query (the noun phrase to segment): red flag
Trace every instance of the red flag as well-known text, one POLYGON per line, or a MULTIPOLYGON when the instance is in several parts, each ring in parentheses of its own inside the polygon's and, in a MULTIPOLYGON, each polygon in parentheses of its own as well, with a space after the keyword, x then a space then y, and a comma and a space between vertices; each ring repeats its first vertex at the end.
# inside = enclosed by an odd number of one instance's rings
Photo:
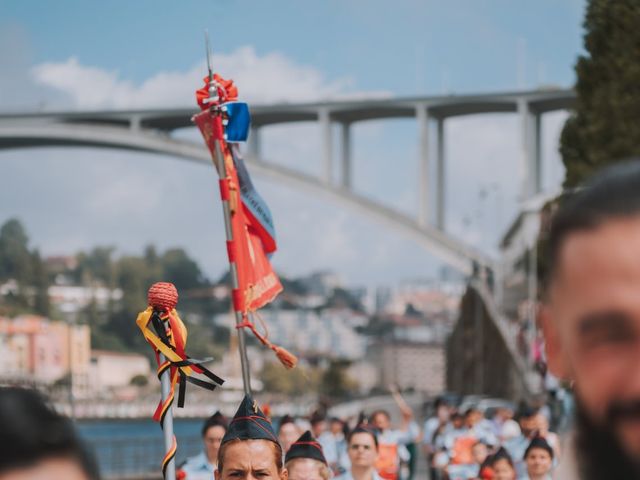
POLYGON ((238 280, 238 289, 233 292, 233 300, 235 309, 244 313, 255 311, 271 301, 282 291, 282 286, 270 263, 264 250, 260 234, 242 206, 237 171, 230 150, 222 138, 223 130, 220 117, 216 116, 205 110, 193 118, 199 128, 214 158, 216 149, 215 142, 219 144, 225 165, 226 178, 220 178, 220 191, 222 200, 229 202, 231 213, 231 226, 233 240, 227 244, 229 261, 236 264, 238 280))

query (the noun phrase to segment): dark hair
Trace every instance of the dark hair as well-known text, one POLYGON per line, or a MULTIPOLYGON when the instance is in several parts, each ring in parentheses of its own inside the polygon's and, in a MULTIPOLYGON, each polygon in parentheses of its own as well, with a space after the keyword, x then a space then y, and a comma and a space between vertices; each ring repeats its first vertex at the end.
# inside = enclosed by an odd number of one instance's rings
POLYGON ((359 425, 352 429, 347 436, 347 445, 349 445, 351 441, 353 436, 360 433, 363 433, 371 435, 374 441, 377 450, 379 446, 378 438, 375 430, 365 425, 359 425))
POLYGON ((640 159, 634 159, 627 162, 615 165, 603 170, 580 189, 565 196, 559 209, 552 218, 548 239, 548 264, 550 269, 546 281, 548 285, 557 273, 560 252, 564 243, 569 236, 577 232, 591 230, 610 220, 640 215, 640 159))
POLYGON ((369 421, 372 422, 375 418, 375 417, 379 415, 384 415, 389 421, 391 418, 389 412, 383 409, 373 411, 369 417, 369 421))
POLYGON ((504 447, 500 447, 496 452, 488 457, 483 464, 482 467, 483 468, 487 466, 493 467, 498 461, 502 460, 506 460, 510 464, 513 469, 514 465, 512 458, 504 447))
POLYGON ((542 449, 547 451, 552 459, 554 458, 554 454, 553 449, 550 445, 545 438, 538 436, 532 439, 532 440, 526 449, 523 458, 526 459, 532 449, 542 449))
POLYGON ((273 448, 274 458, 278 473, 281 472, 283 467, 283 455, 282 448, 279 443, 273 442, 269 440, 263 439, 258 439, 254 440, 250 439, 245 440, 240 438, 236 438, 226 442, 222 444, 218 452, 218 464, 217 468, 221 475, 223 471, 224 456, 227 448, 232 445, 239 443, 237 442, 254 441, 262 441, 267 442, 271 444, 273 448))
POLYGON ((434 400, 433 407, 436 411, 439 407, 444 406, 449 406, 449 403, 445 397, 441 396, 439 396, 434 400))
POLYGON ((291 424, 295 425, 295 421, 293 417, 289 415, 284 415, 280 420, 277 433, 280 434, 282 427, 286 424, 291 424))
POLYGON ((217 413, 216 413, 205 421, 201 430, 201 436, 204 438, 210 428, 218 426, 223 428, 226 434, 228 427, 228 423, 225 417, 217 413))
POLYGON ((36 391, 18 388, 0 387, 0 452, 0 474, 13 469, 28 468, 42 460, 62 458, 75 462, 90 480, 99 480, 99 472, 94 457, 80 439, 71 421, 58 413, 50 406, 42 395, 36 391))
POLYGON ((312 426, 324 421, 326 421, 326 415, 320 412, 314 412, 310 418, 310 423, 312 426))

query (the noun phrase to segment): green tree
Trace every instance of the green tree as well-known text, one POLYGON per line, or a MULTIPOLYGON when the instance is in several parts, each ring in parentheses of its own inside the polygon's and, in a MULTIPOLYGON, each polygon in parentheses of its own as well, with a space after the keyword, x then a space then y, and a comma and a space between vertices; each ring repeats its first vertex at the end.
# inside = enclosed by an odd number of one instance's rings
POLYGON ((265 362, 259 378, 263 381, 265 389, 269 392, 279 393, 292 396, 299 395, 303 392, 318 392, 320 383, 320 376, 318 370, 299 365, 294 369, 290 370, 286 370, 281 363, 275 361, 265 362))
POLYGON ((50 307, 48 291, 49 283, 49 277, 45 266, 41 259, 39 252, 35 249, 32 255, 32 279, 31 283, 34 289, 35 294, 33 304, 35 313, 46 317, 50 317, 50 307))
POLYGON ((577 97, 576 109, 563 128, 560 141, 560 150, 566 170, 565 187, 575 187, 603 166, 640 154, 640 123, 638 119, 640 108, 640 22, 640 3, 636 0, 589 0, 584 25, 585 31, 584 42, 586 53, 580 56, 576 65, 577 81, 576 85, 577 97))
POLYGON ((345 361, 337 360, 332 360, 322 376, 321 383, 321 389, 322 393, 333 399, 338 399, 347 397, 356 391, 357 387, 357 383, 348 375, 347 370, 349 363, 345 361))
POLYGON ((201 286, 206 282, 197 263, 189 257, 185 251, 181 248, 174 248, 166 251, 162 258, 163 279, 174 284, 179 291, 201 286))
POLYGON ((9 279, 15 279, 19 284, 24 285, 28 284, 31 277, 32 269, 32 259, 28 247, 28 237, 24 228, 20 221, 16 219, 10 219, 1 226, 0 231, 0 280, 5 281, 9 279))

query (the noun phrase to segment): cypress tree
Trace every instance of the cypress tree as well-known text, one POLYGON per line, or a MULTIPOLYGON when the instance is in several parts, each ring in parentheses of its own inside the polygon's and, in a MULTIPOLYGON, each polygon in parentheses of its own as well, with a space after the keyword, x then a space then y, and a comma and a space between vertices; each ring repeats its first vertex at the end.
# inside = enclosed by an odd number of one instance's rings
POLYGON ((566 170, 565 187, 571 188, 580 184, 596 171, 606 165, 640 155, 640 0, 589 0, 584 24, 585 32, 584 41, 586 52, 579 57, 575 68, 577 76, 577 102, 575 111, 565 124, 560 138, 560 151, 566 170))

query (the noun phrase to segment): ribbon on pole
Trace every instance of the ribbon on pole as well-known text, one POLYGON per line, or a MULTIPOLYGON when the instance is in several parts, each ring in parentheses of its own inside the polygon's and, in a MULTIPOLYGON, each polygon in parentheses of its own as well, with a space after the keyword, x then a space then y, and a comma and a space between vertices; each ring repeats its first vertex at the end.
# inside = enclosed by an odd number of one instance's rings
POLYGON ((154 420, 160 424, 165 434, 165 455, 162 461, 162 468, 164 479, 175 480, 175 456, 177 444, 173 431, 173 418, 171 409, 175 396, 175 386, 179 385, 178 398, 178 407, 184 407, 187 382, 191 383, 211 391, 225 382, 201 364, 212 359, 195 360, 189 357, 185 351, 187 341, 188 331, 175 309, 178 299, 178 293, 173 283, 159 282, 152 285, 148 292, 148 307, 137 316, 136 323, 146 340, 153 348, 157 364, 157 375, 161 382, 162 390, 162 397, 153 416, 154 420), (205 376, 209 380, 203 380, 193 377, 195 373, 205 376))
POLYGON ((237 101, 238 92, 232 80, 226 80, 215 73, 206 78, 204 87, 196 91, 196 99, 202 110, 192 119, 201 132, 220 176, 219 183, 220 194, 225 210, 225 224, 227 228, 227 250, 233 285, 232 300, 236 317, 236 329, 247 328, 266 346, 272 349, 286 368, 294 368, 298 359, 285 349, 270 342, 265 323, 258 317, 266 333, 259 333, 253 319, 258 309, 270 302, 282 291, 282 286, 269 261, 269 257, 277 248, 273 220, 267 205, 254 187, 241 155, 237 142, 245 141, 249 132, 250 117, 248 105, 237 101))

